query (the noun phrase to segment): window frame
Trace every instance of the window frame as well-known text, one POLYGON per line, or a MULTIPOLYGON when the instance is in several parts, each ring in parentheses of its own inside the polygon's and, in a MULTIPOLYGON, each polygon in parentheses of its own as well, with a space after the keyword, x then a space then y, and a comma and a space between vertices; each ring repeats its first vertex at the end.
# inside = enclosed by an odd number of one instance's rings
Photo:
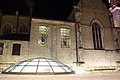
MULTIPOLYGON (((70 48, 70 33, 71 32, 70 28, 66 27, 60 27, 60 36, 61 48, 70 48), (69 30, 68 34, 69 32, 69 35, 67 36, 65 35, 66 33, 67 32, 61 33, 61 29, 67 29, 69 30), (66 46, 63 45, 65 42, 63 42, 64 40, 63 39, 65 39, 65 41, 66 41, 66 46), (67 38, 64 38, 62 37, 65 36, 67 38)), ((64 30, 64 31, 65 31, 66 30, 64 30)))
POLYGON ((16 44, 13 44, 12 53, 12 55, 16 55, 20 56, 21 46, 22 45, 18 43, 14 43, 16 44), (16 47, 17 47, 17 48, 16 49, 16 47))
POLYGON ((48 26, 44 25, 40 25, 38 26, 39 34, 39 38, 38 42, 39 46, 48 46, 48 26), (45 27, 47 29, 45 34, 44 35, 40 29, 40 27, 45 27))
POLYGON ((94 22, 92 25, 92 31, 93 41, 93 45, 95 50, 102 50, 103 48, 103 41, 101 40, 103 40, 101 31, 101 27, 98 23, 94 22))

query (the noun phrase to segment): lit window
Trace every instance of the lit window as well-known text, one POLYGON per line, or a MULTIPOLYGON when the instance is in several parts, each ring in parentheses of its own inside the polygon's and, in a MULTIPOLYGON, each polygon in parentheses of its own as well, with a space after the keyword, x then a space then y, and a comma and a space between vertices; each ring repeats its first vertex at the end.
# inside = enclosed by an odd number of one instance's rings
POLYGON ((100 27, 97 23, 93 23, 92 25, 92 29, 93 37, 94 49, 103 49, 102 40, 101 35, 101 31, 100 27))
POLYGON ((46 46, 47 44, 48 32, 48 28, 45 26, 39 26, 39 37, 38 44, 41 46, 46 46))
POLYGON ((61 48, 70 48, 70 29, 66 28, 61 28, 60 33, 61 31, 61 48))
POLYGON ((3 53, 3 49, 4 43, 0 43, 0 55, 4 54, 3 53))
POLYGON ((20 55, 20 52, 21 44, 13 44, 12 56, 13 55, 20 55))

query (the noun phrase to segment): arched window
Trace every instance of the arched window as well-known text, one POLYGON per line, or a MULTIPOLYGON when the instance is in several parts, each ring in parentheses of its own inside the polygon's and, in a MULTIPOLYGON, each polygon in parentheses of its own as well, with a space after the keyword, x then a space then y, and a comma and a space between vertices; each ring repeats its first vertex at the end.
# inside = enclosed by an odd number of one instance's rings
POLYGON ((18 32, 22 34, 28 34, 29 32, 28 26, 25 24, 23 24, 19 26, 19 28, 18 32))
POLYGON ((3 34, 6 35, 11 34, 13 25, 10 23, 5 23, 3 26, 3 34))
POLYGON ((100 25, 95 22, 95 23, 92 24, 92 29, 93 39, 94 49, 103 49, 102 39, 101 34, 101 30, 100 25))

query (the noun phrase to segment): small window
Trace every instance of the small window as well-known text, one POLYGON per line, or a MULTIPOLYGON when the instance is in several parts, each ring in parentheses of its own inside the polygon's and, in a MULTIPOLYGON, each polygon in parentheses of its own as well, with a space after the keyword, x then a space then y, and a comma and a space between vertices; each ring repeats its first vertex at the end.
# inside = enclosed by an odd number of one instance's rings
POLYGON ((100 26, 96 23, 93 23, 92 28, 93 37, 94 49, 103 49, 102 40, 101 34, 101 30, 100 26))
POLYGON ((0 43, 0 55, 3 55, 3 51, 4 43, 0 43))
POLYGON ((20 52, 21 44, 13 44, 12 56, 13 55, 20 55, 20 52))
POLYGON ((39 26, 39 37, 38 44, 41 46, 46 46, 47 45, 48 33, 48 28, 45 26, 39 26))
POLYGON ((70 48, 70 29, 66 28, 62 28, 60 29, 61 37, 61 48, 70 48))

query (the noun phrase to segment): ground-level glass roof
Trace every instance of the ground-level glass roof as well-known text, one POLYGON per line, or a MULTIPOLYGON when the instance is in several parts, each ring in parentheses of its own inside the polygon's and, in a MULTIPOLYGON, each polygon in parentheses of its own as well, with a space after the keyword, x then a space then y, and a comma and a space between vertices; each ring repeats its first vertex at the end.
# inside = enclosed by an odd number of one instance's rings
POLYGON ((21 61, 18 63, 10 67, 3 71, 3 73, 10 74, 65 74, 74 73, 74 71, 69 67, 65 65, 60 62, 52 60, 53 59, 44 58, 38 57, 40 58, 33 58, 28 60, 22 61, 21 61))

